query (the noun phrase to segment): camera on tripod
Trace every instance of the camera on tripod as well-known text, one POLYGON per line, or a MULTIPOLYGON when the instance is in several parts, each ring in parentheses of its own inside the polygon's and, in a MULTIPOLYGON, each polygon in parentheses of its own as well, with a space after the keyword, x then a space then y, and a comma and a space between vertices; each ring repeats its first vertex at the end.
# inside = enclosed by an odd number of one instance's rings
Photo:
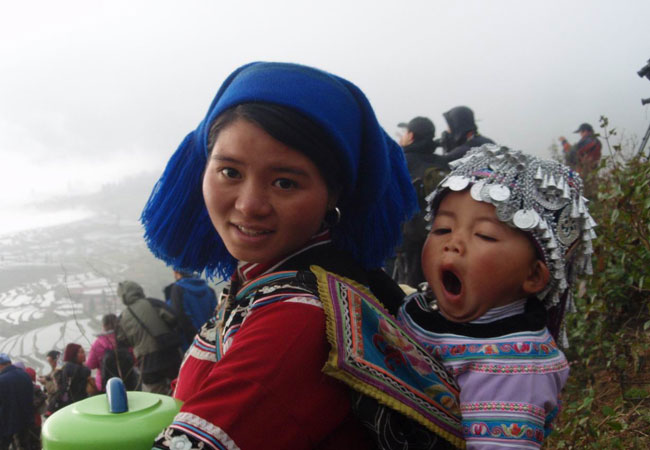
MULTIPOLYGON (((640 69, 637 73, 639 77, 644 77, 650 80, 650 60, 648 60, 648 61, 644 67, 640 69)), ((645 99, 641 99, 641 101, 642 105, 650 104, 650 97, 645 99)))
MULTIPOLYGON (((650 61, 649 59, 644 67, 640 69, 637 73, 639 77, 644 77, 650 80, 650 61)), ((650 126, 649 126, 643 138, 638 151, 639 155, 643 152, 646 145, 650 139, 650 126)), ((641 99, 642 105, 650 104, 650 97, 645 99, 641 99)))
POLYGON ((638 76, 643 78, 644 77, 648 78, 650 81, 650 60, 648 60, 648 61, 644 67, 642 68, 637 72, 638 76))

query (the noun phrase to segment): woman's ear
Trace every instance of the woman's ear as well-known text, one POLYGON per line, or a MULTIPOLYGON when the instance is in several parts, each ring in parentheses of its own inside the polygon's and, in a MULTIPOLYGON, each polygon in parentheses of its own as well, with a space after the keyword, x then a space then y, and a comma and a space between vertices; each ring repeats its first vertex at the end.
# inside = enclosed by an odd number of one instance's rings
POLYGON ((549 282, 550 274, 548 267, 542 260, 536 259, 532 265, 528 276, 524 282, 522 288, 526 294, 535 294, 543 290, 549 282))
POLYGON ((337 206, 340 195, 341 189, 337 187, 337 188, 328 190, 328 194, 327 209, 328 211, 332 210, 337 206))

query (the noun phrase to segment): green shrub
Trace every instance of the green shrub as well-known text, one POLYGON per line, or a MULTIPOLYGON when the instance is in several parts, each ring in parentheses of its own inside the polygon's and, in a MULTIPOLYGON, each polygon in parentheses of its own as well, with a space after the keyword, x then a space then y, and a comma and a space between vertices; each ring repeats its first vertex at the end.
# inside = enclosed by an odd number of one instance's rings
POLYGON ((546 448, 579 449, 587 448, 602 449, 650 449, 650 164, 647 157, 624 150, 622 145, 610 145, 616 131, 608 128, 607 118, 601 118, 602 138, 609 153, 602 158, 599 173, 588 177, 584 184, 591 190, 590 212, 598 224, 596 230, 598 237, 594 242, 594 275, 576 286, 577 313, 567 316, 567 330, 570 346, 565 352, 571 364, 571 375, 563 396, 564 406, 555 430, 546 443, 546 448))

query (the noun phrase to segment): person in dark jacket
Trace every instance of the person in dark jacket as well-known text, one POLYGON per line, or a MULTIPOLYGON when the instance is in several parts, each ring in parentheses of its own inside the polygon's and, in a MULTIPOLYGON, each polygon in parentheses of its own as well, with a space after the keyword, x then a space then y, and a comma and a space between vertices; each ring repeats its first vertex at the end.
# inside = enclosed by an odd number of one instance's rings
POLYGON ((163 335, 170 335, 173 331, 170 325, 175 319, 174 315, 163 308, 155 308, 152 302, 146 298, 142 286, 132 281, 124 281, 119 283, 117 292, 126 308, 120 316, 117 329, 117 342, 134 348, 133 352, 137 359, 142 378, 142 391, 166 394, 171 393, 171 382, 177 375, 181 360, 180 348, 176 346, 165 347, 163 340, 163 335))
POLYGON ((78 344, 74 343, 70 343, 65 347, 63 359, 64 364, 61 372, 62 376, 56 380, 59 391, 69 389, 70 398, 71 402, 76 402, 84 399, 88 397, 87 390, 88 379, 91 374, 90 369, 84 365, 86 358, 85 350, 78 344))
POLYGON ((215 291, 203 279, 193 276, 193 274, 174 270, 175 282, 165 287, 164 294, 166 302, 175 310, 180 328, 183 330, 184 340, 182 347, 184 352, 193 341, 195 335, 200 328, 213 314, 217 304, 215 291))
MULTIPOLYGON (((425 178, 430 173, 428 169, 432 168, 442 170, 446 168, 446 164, 439 161, 434 154, 437 146, 434 140, 435 134, 435 127, 432 121, 425 117, 418 116, 406 123, 399 123, 398 127, 406 129, 400 138, 399 143, 403 150, 411 180, 417 193, 420 212, 403 226, 403 243, 397 251, 397 255, 392 272, 393 279, 401 284, 405 284, 415 288, 421 283, 425 281, 422 271, 420 254, 427 234, 424 208, 426 204, 424 199, 428 193, 425 184, 425 178)), ((435 186, 436 182, 428 184, 435 186)))
POLYGON ((580 134, 581 138, 576 144, 571 145, 563 135, 559 139, 563 147, 566 162, 570 167, 578 172, 584 180, 588 174, 597 167, 601 157, 601 153, 602 145, 598 138, 595 136, 593 127, 587 123, 582 123, 575 132, 580 134))
POLYGON ((416 117, 407 123, 399 123, 398 127, 406 129, 399 140, 400 147, 401 145, 407 162, 407 167, 412 180, 416 178, 422 178, 426 169, 433 166, 437 167, 444 168, 434 156, 437 145, 434 140, 435 134, 435 127, 432 121, 425 117, 416 117))
POLYGON ((39 450, 42 448, 40 439, 41 433, 42 419, 41 415, 45 412, 47 397, 40 385, 36 383, 36 373, 34 369, 28 366, 25 371, 30 377, 33 385, 34 399, 33 403, 34 407, 34 423, 29 428, 30 448, 39 450))
POLYGON ((442 114, 448 125, 448 129, 443 144, 447 151, 444 155, 435 155, 436 162, 440 165, 445 165, 449 168, 448 163, 461 158, 473 147, 479 147, 485 144, 494 144, 493 140, 479 134, 477 125, 476 125, 473 112, 469 107, 463 106, 457 106, 442 114))
POLYGON ((5 353, 0 353, 0 450, 8 450, 12 442, 17 449, 29 448, 29 431, 34 423, 34 392, 32 382, 27 372, 11 364, 11 358, 5 353))
MULTIPOLYGON (((61 352, 57 350, 51 350, 46 355, 46 359, 51 369, 50 373, 44 376, 39 376, 38 381, 43 385, 47 398, 46 404, 50 405, 54 403, 57 390, 55 379, 55 375, 61 370, 60 360, 61 352)), ((46 410, 44 414, 47 416, 51 415, 52 411, 46 410)))

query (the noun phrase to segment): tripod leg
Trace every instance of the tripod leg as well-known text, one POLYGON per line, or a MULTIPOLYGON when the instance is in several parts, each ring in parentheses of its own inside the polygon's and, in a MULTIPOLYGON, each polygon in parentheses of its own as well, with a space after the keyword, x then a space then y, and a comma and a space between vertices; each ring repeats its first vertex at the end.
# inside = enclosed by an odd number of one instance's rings
POLYGON ((638 154, 642 154, 647 143, 650 138, 650 124, 643 138, 638 151, 638 154))

